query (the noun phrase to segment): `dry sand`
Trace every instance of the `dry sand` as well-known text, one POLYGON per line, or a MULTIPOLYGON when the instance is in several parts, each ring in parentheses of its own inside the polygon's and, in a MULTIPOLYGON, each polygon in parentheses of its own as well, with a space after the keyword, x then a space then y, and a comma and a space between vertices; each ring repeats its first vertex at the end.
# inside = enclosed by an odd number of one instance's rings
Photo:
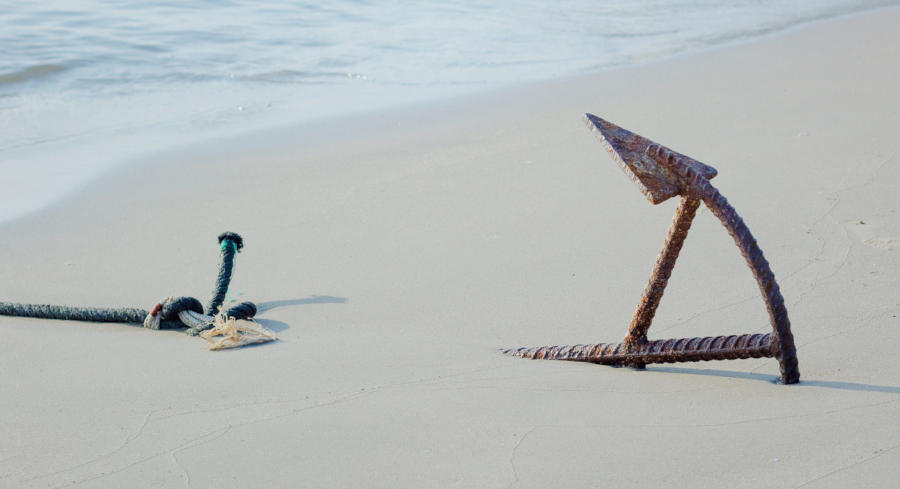
MULTIPOLYGON (((631 69, 533 85, 432 105, 289 129, 160 156, 97 182, 61 204, 0 228, 0 299, 25 302, 148 307, 171 293, 205 298, 215 274, 218 232, 236 230, 244 239, 231 297, 260 304, 259 322, 277 331, 280 342, 235 351, 208 352, 202 339, 123 326, 0 317, 0 487, 36 487, 587 488, 605 487, 756 488, 896 487, 900 472, 900 214, 900 8, 819 23, 770 38, 631 69), (771 359, 651 366, 645 372, 577 363, 529 361, 501 356, 498 348, 621 340, 677 203, 652 207, 619 170, 581 120, 588 110, 718 168, 716 183, 754 231, 783 289, 797 342, 803 382, 794 386, 776 385, 777 363, 771 359)), ((767 317, 755 282, 730 238, 709 211, 700 211, 649 334, 655 338, 769 331, 767 317)))

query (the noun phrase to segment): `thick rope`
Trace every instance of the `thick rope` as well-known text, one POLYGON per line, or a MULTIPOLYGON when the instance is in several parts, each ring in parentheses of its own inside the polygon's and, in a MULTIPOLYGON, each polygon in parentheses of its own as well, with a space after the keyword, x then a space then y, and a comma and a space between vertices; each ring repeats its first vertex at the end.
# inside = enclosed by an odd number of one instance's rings
POLYGON ((229 330, 230 338, 224 347, 222 341, 217 341, 218 349, 274 340, 275 334, 259 325, 232 326, 236 321, 251 320, 258 310, 252 302, 242 302, 220 313, 233 274, 235 256, 243 247, 243 240, 237 233, 225 232, 218 237, 221 252, 220 257, 219 272, 205 313, 202 305, 197 299, 190 297, 169 297, 158 303, 149 311, 138 308, 103 308, 40 304, 27 304, 0 302, 0 315, 49 319, 140 324, 149 329, 173 329, 187 326, 189 335, 196 335, 217 325, 232 324, 229 330), (238 338, 242 332, 250 333, 250 338, 238 338))
POLYGON ((43 304, 25 304, 0 302, 0 315, 52 319, 75 320, 81 321, 135 323, 141 324, 148 311, 136 308, 110 308, 78 307, 43 304))
POLYGON ((198 334, 205 330, 212 328, 217 318, 227 318, 243 320, 252 319, 258 310, 253 302, 242 302, 219 314, 213 315, 205 314, 196 307, 186 307, 170 306, 171 303, 186 299, 196 301, 192 298, 168 298, 158 305, 161 312, 156 315, 148 314, 144 321, 144 326, 151 329, 160 329, 153 326, 155 321, 161 322, 174 314, 181 323, 179 327, 184 326, 189 328, 186 333, 193 336, 198 334))
POLYGON ((211 294, 210 299, 206 308, 206 314, 213 315, 219 312, 219 309, 224 301, 234 271, 235 255, 243 249, 243 240, 238 234, 230 232, 225 232, 218 236, 221 251, 220 258, 219 271, 215 285, 211 294))

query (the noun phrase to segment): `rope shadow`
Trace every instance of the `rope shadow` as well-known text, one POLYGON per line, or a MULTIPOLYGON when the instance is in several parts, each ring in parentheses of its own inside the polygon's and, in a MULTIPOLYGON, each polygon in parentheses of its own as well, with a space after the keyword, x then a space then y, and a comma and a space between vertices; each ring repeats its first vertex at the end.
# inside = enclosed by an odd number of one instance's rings
POLYGON ((348 298, 343 297, 327 296, 314 295, 306 298, 290 299, 262 302, 257 304, 257 309, 258 313, 264 312, 281 307, 298 305, 319 304, 342 304, 348 302, 348 298))
POLYGON ((280 321, 269 319, 254 318, 254 321, 260 324, 266 328, 274 332, 279 333, 291 327, 286 323, 280 321))
MULTIPOLYGON (((686 368, 678 367, 654 367, 648 366, 647 371, 682 374, 715 376, 762 381, 773 383, 779 383, 779 378, 775 376, 750 372, 730 371, 726 370, 686 368)), ((900 394, 900 386, 893 386, 836 381, 816 380, 801 380, 796 386, 803 387, 815 387, 852 391, 875 392, 894 394, 900 394)))

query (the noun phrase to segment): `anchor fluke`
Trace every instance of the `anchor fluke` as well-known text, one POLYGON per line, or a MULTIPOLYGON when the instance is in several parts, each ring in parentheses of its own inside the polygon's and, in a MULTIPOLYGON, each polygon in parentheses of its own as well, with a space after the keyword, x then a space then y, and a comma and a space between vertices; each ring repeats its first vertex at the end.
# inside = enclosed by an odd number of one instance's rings
POLYGON ((667 148, 663 152, 655 151, 647 151, 653 146, 662 146, 656 143, 596 116, 588 113, 586 119, 588 126, 598 138, 620 167, 652 204, 659 204, 676 195, 683 194, 686 185, 669 165, 683 165, 688 166, 707 179, 711 179, 717 175, 716 169, 667 148), (669 162, 661 161, 658 155, 667 152, 673 156, 669 162))

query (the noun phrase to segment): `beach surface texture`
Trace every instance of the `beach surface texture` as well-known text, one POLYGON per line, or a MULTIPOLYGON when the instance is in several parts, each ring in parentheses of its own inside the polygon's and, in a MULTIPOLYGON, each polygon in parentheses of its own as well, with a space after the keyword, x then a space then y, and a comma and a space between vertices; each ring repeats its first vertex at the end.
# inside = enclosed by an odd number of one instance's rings
MULTIPOLYGON (((212 353, 201 338, 123 325, 0 317, 0 488, 308 487, 313 488, 799 488, 894 487, 900 477, 900 102, 900 9, 890 8, 806 26, 759 40, 618 71, 546 82, 348 119, 298 126, 158 156, 107 175, 50 208, 0 226, 0 301, 145 308, 172 294, 205 298, 216 274, 219 232, 235 231, 245 239, 226 304, 249 300, 259 305, 258 321, 280 337, 276 343, 212 353), (503 356, 501 348, 620 341, 624 336, 678 201, 651 206, 583 124, 588 111, 718 169, 714 183, 736 208, 758 240, 782 288, 797 344, 801 383, 778 385, 778 364, 772 358, 649 366, 643 371, 582 363, 527 360, 503 356)), ((648 335, 651 339, 770 332, 769 321, 756 283, 732 240, 711 213, 701 206, 648 335)))

